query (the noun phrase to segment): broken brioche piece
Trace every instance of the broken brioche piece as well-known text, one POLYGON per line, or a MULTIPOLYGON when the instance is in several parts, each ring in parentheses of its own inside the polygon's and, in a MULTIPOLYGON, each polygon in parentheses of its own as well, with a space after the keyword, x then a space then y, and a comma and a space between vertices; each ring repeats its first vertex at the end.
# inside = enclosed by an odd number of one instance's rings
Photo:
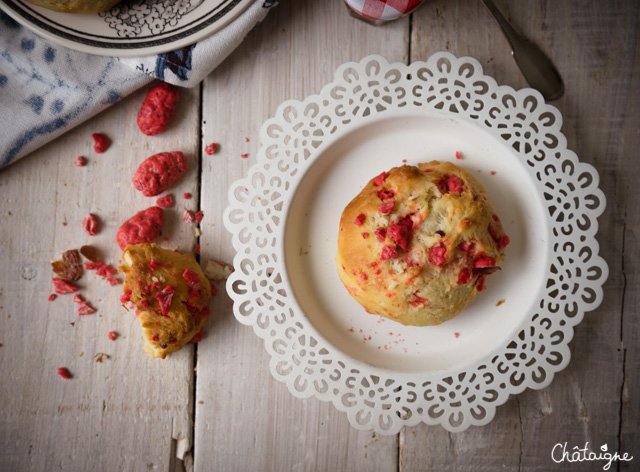
POLYGON ((164 249, 151 242, 127 246, 122 256, 123 263, 117 269, 125 275, 124 292, 121 298, 123 305, 132 304, 141 323, 145 342, 145 353, 154 358, 165 358, 167 354, 177 351, 199 334, 206 319, 210 312, 208 301, 211 295, 210 283, 192 254, 182 254, 172 250, 164 249))
POLYGON ((58 12, 69 13, 94 14, 107 10, 111 8, 122 0, 27 0, 32 4, 58 12))

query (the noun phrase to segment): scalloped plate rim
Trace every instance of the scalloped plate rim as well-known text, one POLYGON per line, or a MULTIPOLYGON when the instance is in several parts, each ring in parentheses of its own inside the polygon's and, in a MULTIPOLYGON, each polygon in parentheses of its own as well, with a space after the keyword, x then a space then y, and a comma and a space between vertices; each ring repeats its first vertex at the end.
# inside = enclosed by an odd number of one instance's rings
MULTIPOLYGON (((273 116, 265 121, 260 129, 261 146, 256 163, 249 170, 247 176, 261 168, 268 160, 265 155, 266 137, 268 127, 280 118, 284 109, 292 104, 305 104, 312 103, 314 99, 321 98, 324 92, 333 86, 340 71, 345 67, 361 65, 371 60, 376 60, 389 67, 397 67, 404 70, 420 64, 426 64, 428 61, 417 61, 409 65, 399 62, 390 63, 383 57, 376 54, 363 57, 359 62, 350 61, 336 68, 332 81, 324 85, 320 93, 310 95, 302 100, 288 100, 280 104, 273 116)), ((567 355, 555 368, 550 370, 547 377, 540 383, 523 382, 517 386, 511 386, 509 391, 502 394, 491 405, 499 406, 505 403, 511 395, 517 395, 528 388, 537 389, 544 388, 552 383, 555 374, 563 370, 570 362, 571 355, 568 345, 573 337, 575 328, 582 320, 586 312, 595 310, 602 300, 601 293, 596 305, 579 310, 579 314, 567 328, 570 335, 561 343, 566 347, 567 355)), ((349 408, 341 404, 338 398, 331 394, 321 394, 311 391, 301 394, 293 389, 286 380, 275 371, 276 357, 269 351, 271 356, 270 365, 271 373, 277 380, 286 384, 293 395, 304 398, 314 396, 324 401, 331 401, 338 410, 349 414, 349 408)), ((562 125, 562 116, 556 108, 545 103, 538 91, 528 88, 517 90, 505 85, 497 85, 494 79, 484 74, 483 79, 491 81, 495 88, 516 95, 535 95, 547 107, 556 111, 555 117, 559 120, 558 127, 558 133, 566 142, 566 138, 560 129, 562 125)), ((606 198, 603 192, 598 188, 599 177, 595 168, 589 164, 581 162, 575 155, 577 163, 589 169, 596 180, 596 187, 595 191, 602 200, 597 212, 593 213, 593 221, 595 228, 588 232, 594 240, 598 229, 598 218, 606 207, 606 198)), ((367 364, 342 352, 340 354, 354 362, 356 366, 375 370, 385 374, 391 373, 405 381, 407 377, 415 378, 415 374, 395 371, 367 364)), ((229 188, 228 198, 231 204, 225 209, 224 216, 225 227, 234 234, 233 243, 234 247, 237 251, 242 245, 236 239, 229 221, 234 187, 229 188)), ((328 139, 316 150, 316 155, 353 130, 350 124, 328 139)), ((264 334, 255 323, 247 322, 237 311, 237 307, 234 303, 234 316, 243 324, 252 325, 254 333, 263 340, 266 348, 270 337, 264 334)), ((504 350, 504 345, 494 349, 490 355, 484 357, 482 361, 472 363, 464 368, 435 376, 440 378, 449 377, 487 360, 497 352, 504 350)), ((434 53, 429 60, 435 56, 473 62, 481 73, 483 68, 476 59, 469 57, 457 57, 449 53, 434 53)), ((455 430, 437 420, 427 421, 422 417, 417 416, 411 421, 403 421, 407 426, 423 423, 428 424, 439 424, 451 431, 455 430)), ((597 251, 596 256, 603 272, 599 281, 600 289, 608 277, 608 266, 597 251)), ((477 422, 472 421, 462 425, 461 431, 471 425, 484 425, 491 421, 495 415, 495 408, 489 412, 489 417, 477 422)), ((239 274, 232 274, 227 283, 228 294, 233 298, 233 284, 238 280, 239 274)), ((479 123, 458 114, 445 112, 443 115, 453 116, 457 119, 463 120, 470 125, 479 126, 479 123)), ((314 335, 331 345, 310 321, 305 328, 312 329, 314 335)), ((283 237, 286 226, 286 222, 278 226, 279 244, 284 245, 283 237)), ((303 180, 303 176, 297 176, 293 188, 288 192, 291 196, 295 195, 297 188, 303 180)), ((498 130, 483 127, 483 131, 487 131, 493 136, 500 140, 498 130)), ((374 428, 356 424, 350 419, 352 424, 356 429, 370 430, 374 428)), ((297 308, 304 314, 297 300, 293 297, 297 308)), ((526 319, 517 327, 516 332, 526 324, 526 319)), ((293 293, 292 287, 287 279, 287 288, 293 293)), ((315 161, 317 156, 306 159, 311 163, 315 161)), ((287 217, 291 204, 289 200, 287 206, 287 217)), ((541 183, 533 179, 534 184, 539 187, 541 183)), ((241 255, 235 254, 234 264, 241 255)), ((564 151, 573 153, 564 145, 564 151)), ((385 430, 381 431, 375 430, 384 434, 385 430)), ((238 182, 245 180, 241 178, 238 182)), ((430 376, 430 381, 434 376, 430 376)))

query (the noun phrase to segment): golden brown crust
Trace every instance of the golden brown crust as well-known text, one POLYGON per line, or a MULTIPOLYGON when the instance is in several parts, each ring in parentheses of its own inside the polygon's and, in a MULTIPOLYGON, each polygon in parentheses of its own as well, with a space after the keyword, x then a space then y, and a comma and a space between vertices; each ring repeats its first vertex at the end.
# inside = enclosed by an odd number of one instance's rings
POLYGON ((456 165, 446 162, 431 161, 417 166, 396 167, 371 180, 360 193, 347 205, 341 217, 336 261, 339 275, 348 291, 369 313, 381 315, 407 325, 436 325, 456 316, 479 291, 484 289, 484 282, 487 275, 498 269, 497 264, 504 260, 504 249, 509 241, 482 185, 471 173, 456 165))
POLYGON ((71 13, 94 14, 107 10, 111 8, 122 0, 27 0, 32 4, 55 11, 66 13, 71 13))
POLYGON ((122 257, 123 262, 117 269, 125 274, 123 303, 132 303, 137 311, 137 315, 141 323, 145 340, 145 352, 152 357, 165 358, 167 354, 174 352, 190 341, 199 333, 210 311, 207 303, 211 295, 211 285, 193 256, 165 249, 150 243, 127 246, 122 257))

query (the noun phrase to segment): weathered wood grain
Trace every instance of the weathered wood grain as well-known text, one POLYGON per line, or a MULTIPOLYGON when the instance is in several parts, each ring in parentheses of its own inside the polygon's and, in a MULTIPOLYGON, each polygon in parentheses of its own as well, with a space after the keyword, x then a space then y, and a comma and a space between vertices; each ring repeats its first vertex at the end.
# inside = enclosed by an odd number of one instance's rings
POLYGON ((198 109, 199 91, 184 91, 177 122, 166 134, 151 138, 141 135, 134 121, 145 91, 139 92, 0 173, 1 239, 0 251, 4 270, 0 271, 0 369, 4 375, 0 387, 0 470, 168 470, 174 456, 191 449, 193 396, 193 346, 163 360, 150 360, 142 351, 141 330, 135 316, 119 306, 120 285, 111 287, 92 271, 86 271, 79 283, 82 295, 98 310, 94 315, 78 317, 71 295, 58 296, 52 303, 46 300, 52 291, 50 262, 64 251, 89 243, 99 249, 105 261, 116 267, 121 253, 114 239, 118 226, 131 215, 154 204, 155 199, 143 197, 130 183, 137 165, 155 151, 182 150, 190 157, 191 169, 173 190, 178 203, 167 211, 165 246, 191 250, 194 240, 193 231, 180 221, 182 206, 197 206, 197 200, 183 201, 183 191, 197 194, 198 172, 194 165, 198 144, 198 109), (92 150, 91 133, 105 132, 114 141, 106 153, 96 155, 92 150), (98 216, 101 226, 98 235, 90 237, 81 230, 82 218, 90 212, 98 216), (74 378, 63 381, 56 372, 59 366, 67 366, 74 378), (88 166, 79 169, 72 163, 79 154, 88 157, 88 166), (111 356, 99 364, 92 359, 97 352, 111 356), (116 341, 108 340, 108 331, 120 333, 116 341))
POLYGON ((639 148, 640 4, 632 0, 541 2, 494 0, 513 23, 551 56, 565 80, 566 95, 553 104, 562 112, 569 148, 598 170, 608 205, 600 220, 599 243, 610 270, 602 306, 584 317, 571 343, 572 361, 548 388, 511 397, 488 426, 455 433, 424 425, 405 429, 398 436, 386 437, 355 430, 334 406, 313 399, 299 400, 270 376, 268 355, 253 331, 236 321, 222 283, 211 304, 213 312, 203 341, 161 361, 143 355, 139 323, 118 304, 120 286, 110 287, 93 273, 86 273, 80 283, 82 294, 99 309, 95 315, 78 317, 70 294, 47 303, 51 290, 49 262, 63 251, 89 242, 100 248, 106 261, 116 266, 120 253, 113 238, 120 222, 154 202, 134 191, 130 181, 138 162, 157 151, 181 150, 190 157, 190 172, 171 190, 177 203, 168 210, 164 246, 190 251, 195 243, 193 227, 180 221, 184 209, 202 208, 201 264, 212 258, 231 262, 235 253, 221 219, 230 185, 247 174, 259 147, 258 129, 285 99, 301 99, 320 90, 340 64, 377 52, 392 61, 424 60, 439 50, 476 58, 498 83, 520 88, 527 86, 496 23, 478 0, 428 1, 408 19, 377 28, 348 17, 342 0, 282 2, 230 57, 205 80, 201 89, 184 90, 178 117, 166 134, 151 138, 139 134, 134 119, 144 91, 134 95, 0 172, 0 370, 0 470, 300 470, 389 471, 602 470, 603 462, 553 463, 550 450, 559 443, 598 450, 606 443, 610 452, 628 453, 635 460, 612 465, 611 470, 637 470, 640 457, 640 347, 638 238, 640 197, 636 188, 640 173, 636 160, 639 148), (113 137, 113 145, 106 154, 94 155, 90 135, 98 130, 113 137), (90 238, 79 229, 83 215, 97 213, 103 224, 99 234, 90 238), (68 366, 74 378, 65 382, 55 373, 58 366, 68 366), (221 144, 218 153, 210 157, 201 151, 210 141, 221 144), (75 168, 72 161, 81 153, 90 159, 87 168, 75 168), (111 356, 99 364, 92 359, 99 351, 111 356), (111 329, 121 335, 114 343, 106 337, 111 329), (185 191, 195 195, 190 201, 181 198, 185 191))
MULTIPOLYGON (((406 461, 407 470, 419 469, 419 464, 430 464, 432 470, 566 470, 571 464, 554 462, 550 455, 555 444, 567 442, 570 451, 589 443, 591 451, 600 452, 600 446, 608 445, 609 450, 638 455, 638 361, 636 349, 629 349, 628 344, 637 332, 637 284, 629 285, 629 279, 637 274, 637 243, 633 235, 637 228, 637 203, 633 207, 632 182, 638 178, 638 166, 623 157, 639 146, 637 101, 638 93, 638 6, 631 2, 517 2, 495 1, 518 28, 552 57, 565 81, 566 95, 554 104, 564 115, 563 129, 569 144, 582 161, 594 165, 601 175, 600 186, 607 196, 609 206, 600 221, 601 254, 609 263, 610 275, 605 287, 605 300, 600 308, 587 314, 576 330, 571 346, 572 360, 568 368, 556 376, 551 386, 541 391, 527 391, 500 407, 495 420, 485 428, 473 428, 456 436, 435 428, 421 427, 402 434, 401 465, 406 461), (425 440, 429 447, 418 447, 425 440)), ((489 15, 478 2, 460 1, 421 10, 414 14, 412 34, 412 59, 424 58, 434 50, 446 49, 459 56, 469 55, 477 58, 498 83, 520 88, 526 85, 509 53, 508 45, 489 15)), ((601 470, 603 462, 585 462, 574 465, 581 470, 601 470)), ((634 470, 628 463, 622 463, 622 470, 634 470)))
MULTIPOLYGON (((255 163, 259 129, 263 121, 272 116, 279 104, 288 99, 302 100, 332 80, 335 68, 346 61, 357 60, 371 53, 381 53, 393 61, 406 61, 408 19, 383 28, 376 28, 349 17, 342 2, 283 2, 249 38, 204 83, 203 127, 205 143, 218 140, 221 144, 219 154, 203 157, 202 198, 205 214, 209 216, 202 239, 202 256, 231 261, 234 254, 230 236, 223 227, 221 215, 227 204, 227 192, 231 183, 247 174, 249 167, 255 163), (249 152, 249 159, 240 159, 240 153, 249 152)), ((228 298, 221 294, 214 302, 213 324, 207 337, 198 347, 197 397, 203 403, 196 406, 195 453, 195 470, 395 470, 397 462, 397 438, 377 436, 351 428, 346 417, 331 405, 312 399, 298 400, 270 376, 268 365, 269 359, 260 340, 250 328, 240 325, 233 317, 228 298)))
MULTIPOLYGON (((567 442, 570 447, 583 447, 588 443, 592 451, 599 452, 605 444, 611 452, 627 452, 637 456, 638 438, 636 428, 635 443, 622 445, 620 435, 623 418, 637 425, 638 419, 636 405, 635 420, 631 409, 623 407, 622 396, 625 366, 623 339, 628 339, 629 322, 637 315, 636 311, 627 311, 624 300, 625 286, 624 265, 630 266, 630 274, 638 271, 623 252, 626 214, 631 201, 628 195, 619 195, 621 185, 626 187, 638 177, 638 170, 620 159, 628 145, 632 150, 640 144, 637 132, 628 128, 639 119, 636 108, 630 100, 638 91, 637 63, 634 56, 638 45, 638 6, 628 2, 603 3, 594 1, 581 3, 549 2, 541 13, 543 25, 548 25, 548 31, 555 31, 550 49, 560 65, 567 87, 566 95, 557 105, 564 117, 564 130, 570 146, 583 161, 594 165, 600 174, 600 186, 608 200, 607 209, 600 219, 599 240, 601 244, 601 254, 609 264, 610 275, 605 287, 605 295, 601 308, 586 314, 583 322, 577 328, 571 345, 572 361, 568 368, 558 376, 548 390, 552 414, 539 416, 542 393, 528 392, 519 398, 523 412, 523 430, 528 432, 525 442, 528 453, 523 458, 523 465, 534 470, 566 469, 568 464, 550 462, 550 453, 555 444, 567 442)), ((601 470, 603 462, 580 463, 581 470, 601 470)), ((626 290, 631 294, 638 292, 627 284, 626 290)), ((636 403, 638 393, 636 373, 636 403)))

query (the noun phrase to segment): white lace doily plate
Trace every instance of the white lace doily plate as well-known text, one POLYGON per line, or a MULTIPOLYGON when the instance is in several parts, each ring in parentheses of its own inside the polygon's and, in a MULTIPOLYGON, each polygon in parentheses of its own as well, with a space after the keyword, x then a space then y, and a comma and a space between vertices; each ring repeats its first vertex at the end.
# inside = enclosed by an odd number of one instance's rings
POLYGON ((86 53, 119 57, 143 56, 159 54, 185 47, 211 35, 230 23, 251 4, 253 0, 124 0, 108 11, 97 14, 74 14, 55 12, 32 4, 25 0, 0 0, 0 8, 17 21, 37 34, 63 46, 86 53))
POLYGON ((369 56, 357 63, 346 63, 337 70, 334 81, 303 101, 286 101, 262 127, 258 161, 247 177, 233 184, 223 222, 233 236, 236 270, 226 283, 238 321, 253 327, 271 356, 271 373, 297 397, 318 397, 346 413, 353 427, 390 435, 416 423, 439 424, 453 432, 490 422, 497 406, 526 388, 544 388, 570 360, 568 344, 584 313, 599 306, 608 269, 596 243, 597 219, 606 206, 596 170, 567 149, 559 111, 545 103, 538 91, 501 86, 484 74, 477 60, 438 53, 425 62, 390 64, 380 56, 369 56), (449 160, 474 172, 484 184, 511 240, 502 270, 487 279, 487 288, 457 317, 437 327, 408 327, 366 313, 348 294, 337 276, 334 262, 341 211, 372 177, 402 163, 414 164, 434 159, 449 160))

